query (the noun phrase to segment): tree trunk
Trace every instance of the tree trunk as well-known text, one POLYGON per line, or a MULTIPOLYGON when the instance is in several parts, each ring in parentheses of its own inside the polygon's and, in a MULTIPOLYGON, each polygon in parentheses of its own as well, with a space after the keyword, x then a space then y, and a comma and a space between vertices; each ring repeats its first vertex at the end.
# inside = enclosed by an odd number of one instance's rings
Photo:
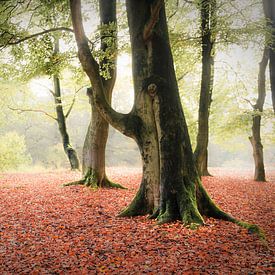
MULTIPOLYGON (((70 164, 72 170, 79 170, 79 162, 76 151, 73 148, 70 143, 69 137, 66 126, 66 118, 64 114, 62 103, 61 94, 60 81, 57 75, 53 75, 54 94, 55 106, 57 117, 57 121, 59 129, 60 134, 61 134, 63 146, 65 153, 67 156, 69 160, 70 164)), ((59 53, 59 43, 58 38, 55 43, 54 50, 55 54, 59 53)))
POLYGON ((201 13, 201 33, 202 39, 201 43, 202 49, 202 73, 201 80, 200 101, 199 105, 198 126, 197 143, 196 148, 194 154, 196 166, 198 171, 200 175, 205 176, 209 176, 210 174, 208 171, 207 162, 208 164, 208 153, 209 129, 209 114, 212 97, 213 84, 214 74, 214 54, 215 34, 214 36, 216 25, 216 0, 201 0, 199 5, 201 13))
MULTIPOLYGON (((82 171, 84 179, 80 182, 85 184, 86 186, 99 187, 121 187, 120 185, 113 183, 107 178, 105 168, 105 153, 108 136, 109 126, 108 122, 103 118, 98 110, 95 106, 94 101, 88 91, 89 100, 91 105, 91 118, 84 144, 83 149, 82 171)), ((109 79, 101 78, 105 89, 105 96, 109 103, 111 102, 113 88, 116 80, 116 43, 117 38, 116 29, 113 29, 108 32, 108 25, 112 24, 116 24, 116 0, 99 0, 100 18, 101 28, 101 49, 103 53, 108 49, 110 51, 110 44, 108 45, 105 40, 107 36, 109 40, 112 34, 112 44, 114 55, 113 60, 104 57, 100 65, 103 69, 105 65, 109 66, 109 79), (107 27, 107 31, 103 29, 107 27)))
MULTIPOLYGON (((253 114, 252 135, 249 139, 252 145, 253 151, 253 156, 255 165, 254 180, 257 181, 266 181, 265 177, 265 173, 263 153, 263 146, 261 142, 261 136, 260 132, 261 126, 261 114, 253 114)), ((265 47, 263 54, 262 60, 259 64, 258 85, 258 96, 257 100, 256 105, 253 106, 255 112, 263 112, 263 107, 265 100, 266 95, 265 78, 265 73, 269 57, 268 55, 269 51, 268 47, 265 47)))
POLYGON ((238 221, 222 211, 214 204, 201 184, 195 165, 186 123, 181 105, 169 40, 166 19, 164 1, 128 0, 126 2, 128 21, 132 50, 133 72, 135 96, 135 101, 132 111, 128 114, 121 114, 112 109, 105 96, 103 84, 99 77, 99 67, 88 47, 81 19, 80 0, 70 0, 74 31, 79 51, 79 59, 93 86, 93 98, 96 106, 107 121, 124 134, 134 139, 139 147, 143 162, 143 176, 140 188, 132 203, 119 215, 128 216, 150 214, 162 223, 179 219, 186 224, 204 224, 203 215, 228 220, 257 231, 257 227, 238 221))
POLYGON ((268 36, 270 37, 268 45, 269 47, 269 68, 270 76, 271 90, 272 98, 273 110, 275 114, 275 1, 269 0, 263 0, 263 4, 264 12, 266 20, 267 30, 269 32, 268 36))

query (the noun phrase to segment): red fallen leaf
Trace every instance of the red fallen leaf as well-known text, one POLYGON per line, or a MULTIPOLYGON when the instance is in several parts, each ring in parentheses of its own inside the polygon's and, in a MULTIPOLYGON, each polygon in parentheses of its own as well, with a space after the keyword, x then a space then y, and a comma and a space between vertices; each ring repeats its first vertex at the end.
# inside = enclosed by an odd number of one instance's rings
MULTIPOLYGON (((155 226, 154 222, 145 217, 125 218, 116 218, 117 213, 131 202, 139 186, 141 175, 136 169, 109 169, 109 177, 125 186, 129 190, 93 190, 79 186, 62 188, 61 184, 78 179, 81 175, 70 171, 38 174, 1 174, 0 183, 0 274, 92 274, 96 273, 119 274, 129 273, 138 274, 144 273, 161 274, 205 274, 209 273, 226 274, 252 274, 261 273, 272 274, 272 265, 274 245, 274 230, 272 222, 274 216, 271 210, 274 208, 274 182, 257 183, 250 180, 252 174, 239 173, 218 169, 211 171, 214 177, 203 178, 203 183, 215 201, 234 216, 260 225, 266 232, 269 244, 268 249, 254 236, 234 224, 213 219, 206 219, 207 226, 199 228, 197 231, 189 230, 179 222, 161 226, 155 226), (23 188, 14 188, 19 185, 23 188)), ((267 176, 275 178, 274 172, 267 176)))

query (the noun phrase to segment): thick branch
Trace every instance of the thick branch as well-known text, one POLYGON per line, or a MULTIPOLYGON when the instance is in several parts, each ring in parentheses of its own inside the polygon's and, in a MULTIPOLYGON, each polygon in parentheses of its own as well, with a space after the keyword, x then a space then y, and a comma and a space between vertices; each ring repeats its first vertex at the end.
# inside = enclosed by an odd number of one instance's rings
POLYGON ((57 118, 50 114, 45 111, 38 109, 25 109, 10 107, 11 106, 7 107, 11 110, 16 111, 18 111, 20 114, 24 112, 35 112, 42 113, 51 118, 57 121, 57 118))
POLYGON ((116 112, 109 104, 107 100, 105 95, 104 88, 100 74, 99 66, 92 54, 89 48, 88 41, 85 34, 82 20, 81 7, 81 0, 70 0, 70 6, 73 26, 76 40, 78 48, 78 56, 84 70, 89 78, 93 88, 88 92, 93 98, 95 104, 98 109, 103 117, 115 128, 128 136, 132 136, 132 133, 129 132, 127 128, 126 121, 128 121, 129 116, 116 112))

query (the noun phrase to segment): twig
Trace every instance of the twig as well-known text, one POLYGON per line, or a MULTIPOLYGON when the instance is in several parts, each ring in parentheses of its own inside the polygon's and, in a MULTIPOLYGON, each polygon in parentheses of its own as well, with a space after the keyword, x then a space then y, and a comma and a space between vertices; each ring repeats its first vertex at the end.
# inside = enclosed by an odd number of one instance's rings
POLYGON ((51 118, 57 121, 58 119, 52 115, 42 110, 34 109, 26 109, 16 108, 8 106, 9 109, 13 111, 18 111, 19 115, 20 114, 24 112, 35 112, 42 113, 51 118))

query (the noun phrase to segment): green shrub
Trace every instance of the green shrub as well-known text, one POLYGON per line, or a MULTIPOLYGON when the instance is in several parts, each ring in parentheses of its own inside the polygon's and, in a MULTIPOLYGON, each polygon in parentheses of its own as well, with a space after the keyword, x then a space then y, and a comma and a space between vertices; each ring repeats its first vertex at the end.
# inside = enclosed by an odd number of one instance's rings
POLYGON ((20 136, 15 132, 9 132, 5 134, 0 136, 0 171, 5 171, 14 169, 18 169, 21 166, 30 165, 32 161, 31 157, 27 151, 26 148, 24 136, 20 136))

